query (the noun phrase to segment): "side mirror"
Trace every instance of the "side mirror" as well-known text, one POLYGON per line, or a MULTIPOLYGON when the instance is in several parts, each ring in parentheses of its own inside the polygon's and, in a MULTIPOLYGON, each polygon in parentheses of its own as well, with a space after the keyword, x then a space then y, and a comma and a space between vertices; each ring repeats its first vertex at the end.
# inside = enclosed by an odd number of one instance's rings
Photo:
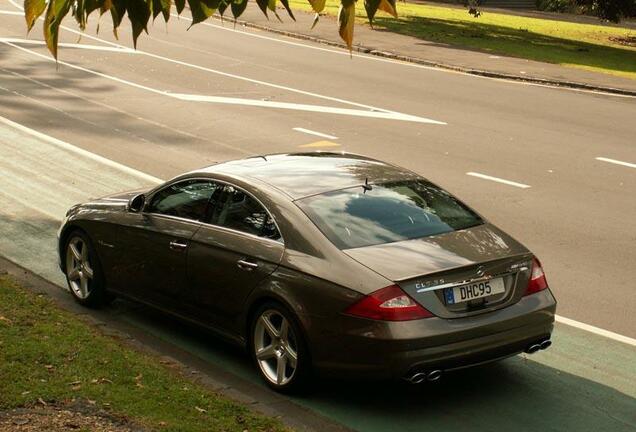
POLYGON ((131 198, 128 204, 128 211, 135 213, 138 213, 142 211, 145 205, 146 199, 146 198, 144 194, 137 194, 131 198))

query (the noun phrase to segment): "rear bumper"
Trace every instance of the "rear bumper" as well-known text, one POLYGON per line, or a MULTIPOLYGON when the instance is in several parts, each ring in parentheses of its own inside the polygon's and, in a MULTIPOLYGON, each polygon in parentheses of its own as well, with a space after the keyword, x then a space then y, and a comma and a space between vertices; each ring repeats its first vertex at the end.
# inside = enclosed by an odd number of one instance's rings
MULTIPOLYGON (((342 329, 348 329, 330 342, 312 341, 315 366, 321 373, 337 377, 400 378, 414 371, 424 371, 437 369, 450 370, 467 367, 507 357, 523 351, 528 345, 550 337, 553 327, 556 303, 549 289, 524 298, 510 307, 481 315, 466 318, 450 319, 434 318, 402 322, 381 322, 343 316, 337 325, 342 329)), ((329 333, 338 331, 331 326, 329 333)))

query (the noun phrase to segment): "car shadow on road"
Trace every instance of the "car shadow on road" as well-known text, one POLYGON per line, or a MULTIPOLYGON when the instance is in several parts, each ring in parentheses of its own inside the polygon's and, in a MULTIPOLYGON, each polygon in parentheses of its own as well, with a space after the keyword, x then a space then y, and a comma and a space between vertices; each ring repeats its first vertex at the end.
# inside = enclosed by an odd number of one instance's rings
MULTIPOLYGON (((636 429, 636 399, 605 385, 547 366, 521 356, 517 356, 501 362, 449 373, 438 382, 415 386, 401 382, 314 379, 310 390, 290 398, 296 403, 353 429, 362 431, 487 430, 541 431, 546 430, 571 431, 632 431, 636 429)), ((118 317, 196 356, 248 381, 264 387, 244 351, 226 343, 200 329, 164 316, 146 307, 119 300, 113 307, 113 311, 118 317)))

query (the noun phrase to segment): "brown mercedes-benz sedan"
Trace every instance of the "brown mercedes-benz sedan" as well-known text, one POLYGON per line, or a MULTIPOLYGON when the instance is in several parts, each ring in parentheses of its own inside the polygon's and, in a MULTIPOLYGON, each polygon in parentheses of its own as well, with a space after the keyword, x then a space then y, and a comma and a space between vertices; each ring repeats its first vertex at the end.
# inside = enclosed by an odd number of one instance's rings
POLYGON ((378 378, 403 378, 415 383, 439 378, 442 372, 495 360, 524 351, 532 352, 549 347, 556 306, 539 261, 531 252, 446 191, 409 170, 359 155, 320 152, 261 156, 215 165, 179 176, 151 190, 118 194, 71 207, 59 231, 60 262, 73 296, 83 305, 98 306, 118 295, 151 305, 175 316, 202 325, 230 341, 246 346, 264 380, 277 391, 298 387, 312 371, 339 375, 378 378))

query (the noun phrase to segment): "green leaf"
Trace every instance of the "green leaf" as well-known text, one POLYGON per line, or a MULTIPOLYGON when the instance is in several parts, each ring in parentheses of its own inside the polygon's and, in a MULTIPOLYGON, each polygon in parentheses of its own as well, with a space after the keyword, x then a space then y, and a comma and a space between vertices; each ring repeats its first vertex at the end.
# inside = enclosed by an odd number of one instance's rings
POLYGON ((185 7, 185 0, 175 0, 175 4, 177 11, 178 14, 182 14, 181 13, 185 7))
POLYGON ((112 4, 110 9, 113 25, 113 33, 116 39, 118 39, 117 29, 120 25, 125 14, 126 13, 125 0, 111 0, 112 4))
POLYGON ((257 4, 266 17, 268 16, 268 12, 267 12, 269 1, 270 0, 256 0, 257 4))
POLYGON ((323 11, 326 3, 326 0, 308 0, 314 11, 314 12, 319 13, 323 11))
POLYGON ((155 19, 160 13, 163 14, 164 20, 168 23, 170 16, 170 12, 172 5, 172 0, 153 0, 152 6, 153 10, 153 19, 155 19))
POLYGON ((222 0, 219 5, 218 12, 222 18, 227 8, 230 4, 230 1, 226 0, 222 0))
POLYGON ((27 25, 27 33, 31 30, 36 21, 42 14, 46 8, 46 0, 24 0, 24 6, 25 18, 27 25))
POLYGON ((248 0, 233 0, 231 4, 231 9, 233 16, 235 19, 241 16, 242 14, 245 10, 247 6, 248 0))
POLYGON ((281 3, 285 8, 288 14, 292 19, 292 20, 296 21, 295 16, 294 16, 289 4, 289 0, 281 0, 281 3))
POLYGON ((70 7, 70 0, 50 0, 47 9, 44 21, 44 27, 43 31, 47 47, 57 61, 58 38, 59 32, 59 27, 63 18, 68 14, 70 7))
POLYGON ((371 24, 372 26, 374 18, 379 6, 381 0, 364 0, 364 5, 370 25, 371 24))
POLYGON ((142 31, 147 31, 147 24, 151 14, 151 6, 152 8, 151 0, 126 0, 126 9, 133 31, 133 44, 136 49, 137 40, 142 31))
POLYGON ((221 0, 188 0, 192 16, 192 23, 190 27, 193 25, 206 20, 208 18, 213 15, 218 8, 221 0))
POLYGON ((338 15, 339 29, 339 33, 341 37, 347 45, 350 51, 352 50, 353 35, 355 18, 355 0, 342 0, 338 15))

